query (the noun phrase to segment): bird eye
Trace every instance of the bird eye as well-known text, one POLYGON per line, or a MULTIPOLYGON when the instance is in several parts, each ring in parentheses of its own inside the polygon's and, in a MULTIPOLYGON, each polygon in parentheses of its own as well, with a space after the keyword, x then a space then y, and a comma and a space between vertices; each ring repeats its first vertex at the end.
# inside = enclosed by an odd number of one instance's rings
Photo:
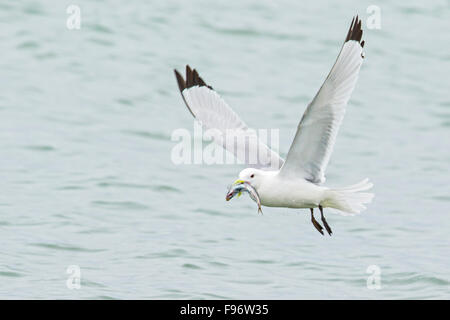
POLYGON ((253 173, 250 177, 250 178, 254 178, 254 174, 253 173))

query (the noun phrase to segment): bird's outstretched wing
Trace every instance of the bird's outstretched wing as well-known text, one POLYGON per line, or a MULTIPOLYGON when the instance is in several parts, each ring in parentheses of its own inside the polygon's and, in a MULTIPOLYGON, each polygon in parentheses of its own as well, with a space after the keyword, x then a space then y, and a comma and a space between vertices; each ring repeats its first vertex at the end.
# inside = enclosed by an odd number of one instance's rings
POLYGON ((283 164, 283 159, 260 140, 254 130, 250 130, 247 126, 216 92, 213 88, 205 83, 196 70, 186 66, 186 81, 177 70, 174 70, 178 84, 183 100, 191 113, 201 124, 204 129, 213 129, 213 139, 217 143, 233 154, 240 161, 250 167, 275 169, 279 169, 283 164))
POLYGON ((308 106, 298 126, 296 134, 287 156, 285 163, 281 169, 280 174, 304 178, 314 183, 321 183, 325 181, 324 174, 332 152, 338 130, 344 116, 347 103, 355 86, 361 65, 364 57, 363 53, 364 41, 361 41, 363 32, 361 28, 361 21, 357 16, 353 20, 344 43, 335 63, 322 86, 312 101, 308 106))

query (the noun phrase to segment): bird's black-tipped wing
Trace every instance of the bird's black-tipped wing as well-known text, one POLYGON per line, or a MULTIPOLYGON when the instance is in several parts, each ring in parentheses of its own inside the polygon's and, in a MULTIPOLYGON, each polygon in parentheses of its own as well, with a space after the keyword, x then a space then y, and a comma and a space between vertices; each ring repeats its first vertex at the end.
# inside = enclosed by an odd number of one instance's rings
POLYGON ((361 41, 363 33, 361 20, 356 15, 351 24, 344 43, 335 63, 322 86, 312 101, 308 106, 300 122, 293 142, 287 155, 285 163, 281 170, 280 174, 303 178, 315 183, 325 182, 325 171, 331 155, 337 134, 343 118, 347 103, 355 86, 363 59, 363 51, 364 41, 361 41))
POLYGON ((203 128, 214 133, 214 141, 233 154, 242 163, 244 163, 251 167, 277 169, 281 167, 283 162, 279 155, 270 149, 264 142, 260 141, 254 130, 250 130, 244 122, 239 117, 214 90, 211 86, 207 85, 195 69, 191 69, 188 65, 186 65, 186 79, 176 70, 174 70, 180 92, 185 103, 192 115, 202 124, 203 128))

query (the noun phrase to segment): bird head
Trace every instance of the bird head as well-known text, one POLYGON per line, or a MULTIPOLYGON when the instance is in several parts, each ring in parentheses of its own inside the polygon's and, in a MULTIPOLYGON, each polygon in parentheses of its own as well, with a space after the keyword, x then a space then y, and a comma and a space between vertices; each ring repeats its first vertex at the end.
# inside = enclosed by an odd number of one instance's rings
POLYGON ((233 183, 234 185, 245 182, 249 184, 256 189, 260 186, 262 177, 263 177, 264 173, 263 171, 258 169, 252 168, 246 168, 239 173, 239 178, 233 183))
POLYGON ((230 187, 228 192, 226 198, 227 201, 231 200, 236 194, 239 196, 241 195, 241 191, 237 191, 241 189, 235 189, 234 187, 238 185, 244 184, 248 185, 253 188, 257 191, 257 187, 260 185, 260 181, 264 173, 262 170, 260 170, 252 168, 248 168, 241 171, 238 179, 234 181, 234 182, 230 187))

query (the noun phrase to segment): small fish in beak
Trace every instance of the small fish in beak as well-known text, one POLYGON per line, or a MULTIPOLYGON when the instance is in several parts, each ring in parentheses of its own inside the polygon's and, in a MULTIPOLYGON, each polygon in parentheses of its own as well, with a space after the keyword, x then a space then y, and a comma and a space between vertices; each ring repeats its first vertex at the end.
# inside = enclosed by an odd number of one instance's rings
POLYGON ((238 198, 242 193, 243 192, 247 192, 252 200, 256 202, 258 206, 258 210, 262 215, 261 203, 260 198, 255 188, 249 183, 245 181, 241 180, 236 180, 233 184, 229 189, 226 196, 226 201, 227 201, 231 200, 234 196, 238 195, 238 198))

